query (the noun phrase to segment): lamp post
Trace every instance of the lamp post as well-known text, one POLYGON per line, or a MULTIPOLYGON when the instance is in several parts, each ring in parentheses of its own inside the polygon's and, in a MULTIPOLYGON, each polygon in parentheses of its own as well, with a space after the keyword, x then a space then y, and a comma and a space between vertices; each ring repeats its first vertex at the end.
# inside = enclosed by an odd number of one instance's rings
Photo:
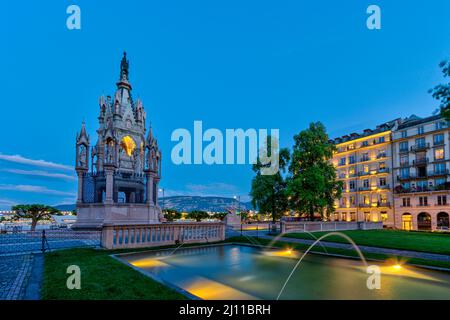
POLYGON ((164 188, 161 188, 160 187, 159 192, 162 192, 163 196, 162 200, 163 200, 162 210, 164 211, 165 207, 165 199, 164 190, 165 192, 164 188))
POLYGON ((240 196, 238 195, 236 196, 233 197, 233 198, 238 201, 238 210, 240 216, 240 196))

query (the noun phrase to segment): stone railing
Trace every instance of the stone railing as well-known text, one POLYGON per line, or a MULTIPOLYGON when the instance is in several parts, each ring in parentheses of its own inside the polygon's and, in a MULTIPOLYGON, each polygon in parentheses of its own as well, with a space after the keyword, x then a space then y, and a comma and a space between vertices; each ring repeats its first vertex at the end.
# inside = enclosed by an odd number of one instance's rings
POLYGON ((356 230, 364 230, 383 229, 383 223, 381 222, 323 222, 287 222, 283 221, 281 224, 281 233, 302 232, 328 231, 333 231, 356 230))
POLYGON ((107 225, 102 228, 102 247, 109 249, 120 249, 133 248, 150 247, 171 245, 179 243, 202 243, 222 241, 225 240, 225 224, 219 223, 197 222, 199 223, 168 223, 156 224, 134 225, 107 225))

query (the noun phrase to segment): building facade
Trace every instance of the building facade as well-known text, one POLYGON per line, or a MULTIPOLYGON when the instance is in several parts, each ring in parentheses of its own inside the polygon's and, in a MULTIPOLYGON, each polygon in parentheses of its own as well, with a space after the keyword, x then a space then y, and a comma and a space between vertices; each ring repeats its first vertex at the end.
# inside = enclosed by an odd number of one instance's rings
POLYGON ((146 137, 146 113, 141 99, 133 100, 131 93, 132 87, 129 81, 129 64, 125 52, 120 65, 120 76, 114 96, 100 97, 97 136, 97 144, 91 148, 84 122, 76 138, 76 163, 75 167, 78 177, 77 222, 73 228, 100 228, 106 224, 132 224, 159 223, 162 219, 161 209, 158 205, 158 184, 161 178, 161 153, 151 128, 146 137))
POLYGON ((336 211, 329 219, 337 221, 382 221, 386 227, 409 230, 426 230, 449 229, 450 197, 449 169, 450 163, 450 126, 440 115, 423 118, 413 115, 405 119, 397 119, 379 126, 375 130, 367 129, 361 134, 354 133, 332 140, 337 148, 332 161, 336 169, 338 179, 343 181, 343 195, 335 205, 336 211))
POLYGON ((449 175, 450 149, 450 129, 447 122, 439 116, 420 118, 416 116, 411 116, 403 121, 393 135, 393 147, 395 154, 393 176, 395 180, 394 194, 395 212, 395 226, 400 229, 413 230, 432 230, 449 228, 450 196, 448 179, 449 175))
POLYGON ((397 120, 377 126, 375 130, 367 129, 361 134, 353 133, 333 140, 337 150, 332 160, 337 172, 337 178, 343 182, 343 195, 335 204, 336 212, 329 218, 334 221, 383 221, 385 225, 390 226, 394 225, 393 216, 392 169, 393 157, 391 145, 392 131, 397 125, 397 120))

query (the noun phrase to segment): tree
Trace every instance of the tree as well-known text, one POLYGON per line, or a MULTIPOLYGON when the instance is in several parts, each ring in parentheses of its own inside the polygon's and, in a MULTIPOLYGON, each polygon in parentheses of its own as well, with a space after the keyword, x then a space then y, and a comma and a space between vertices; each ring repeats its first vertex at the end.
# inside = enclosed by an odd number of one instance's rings
POLYGON ((205 219, 209 217, 209 214, 205 211, 195 210, 188 213, 188 218, 190 219, 194 219, 198 222, 199 222, 203 219, 205 219))
POLYGON ((19 219, 21 218, 32 219, 31 230, 34 231, 38 222, 39 221, 46 218, 49 218, 51 214, 59 213, 59 210, 50 206, 39 204, 33 204, 29 205, 16 205, 12 207, 12 210, 15 211, 14 219, 19 219))
POLYGON ((174 209, 165 209, 163 210, 164 216, 167 220, 168 221, 172 221, 176 219, 180 219, 182 216, 181 212, 178 211, 174 209))
POLYGON ((219 213, 215 213, 213 216, 214 219, 223 220, 224 220, 225 216, 229 213, 225 212, 217 212, 219 213))
MULTIPOLYGON (((429 90, 429 91, 435 99, 440 101, 440 111, 442 116, 448 121, 450 121, 450 82, 444 84, 440 84, 429 90)), ((450 78, 450 60, 446 61, 442 61, 439 65, 445 78, 450 78)))
POLYGON ((269 164, 262 164, 259 157, 252 168, 256 174, 252 181, 250 195, 252 199, 252 204, 254 208, 259 210, 259 213, 271 215, 273 222, 280 218, 284 212, 288 210, 288 200, 286 190, 286 178, 281 174, 286 170, 290 157, 289 150, 285 148, 278 151, 278 141, 274 141, 277 145, 272 148, 272 139, 268 135, 265 147, 270 158, 272 152, 277 152, 278 154, 279 169, 276 173, 271 175, 263 174, 262 169, 271 165, 269 164))
POLYGON ((319 122, 310 124, 308 129, 302 131, 298 134, 294 136, 294 144, 291 162, 289 168, 291 176, 288 181, 287 191, 290 201, 291 208, 301 213, 307 213, 312 221, 315 213, 320 213, 323 219, 325 210, 328 215, 334 211, 334 201, 342 196, 342 182, 337 180, 336 175, 336 170, 330 161, 336 148, 329 140, 324 125, 319 122))

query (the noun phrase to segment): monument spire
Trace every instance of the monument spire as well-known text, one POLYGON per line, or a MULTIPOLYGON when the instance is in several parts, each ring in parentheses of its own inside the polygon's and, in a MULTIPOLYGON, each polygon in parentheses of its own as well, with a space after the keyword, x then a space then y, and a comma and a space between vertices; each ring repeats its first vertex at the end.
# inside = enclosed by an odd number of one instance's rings
POLYGON ((125 50, 120 64, 120 77, 118 82, 117 83, 118 88, 122 88, 124 87, 129 90, 131 90, 131 86, 129 82, 129 61, 127 58, 127 54, 125 50))

